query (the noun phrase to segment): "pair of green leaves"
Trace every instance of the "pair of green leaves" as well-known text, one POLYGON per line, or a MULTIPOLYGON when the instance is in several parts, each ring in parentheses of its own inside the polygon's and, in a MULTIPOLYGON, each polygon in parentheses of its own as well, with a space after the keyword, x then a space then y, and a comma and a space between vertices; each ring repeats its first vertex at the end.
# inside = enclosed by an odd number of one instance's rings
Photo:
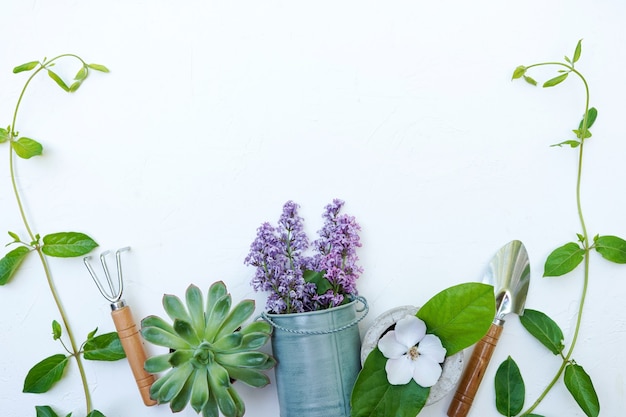
MULTIPOLYGON (((550 79, 542 85, 545 88, 553 87, 561 83, 566 80, 570 72, 574 71, 574 65, 580 58, 582 50, 582 39, 577 42, 572 59, 567 56, 564 57, 568 65, 562 64, 569 69, 563 70, 559 70, 560 75, 550 79)), ((526 74, 529 67, 521 65, 516 67, 512 75, 512 79, 518 79, 523 78, 527 83, 536 86, 538 82, 526 74)))
MULTIPOLYGON (((51 407, 46 405, 46 406, 35 406, 36 412, 36 417, 60 417, 51 407)), ((101 412, 97 410, 93 410, 85 417, 106 417, 101 412)), ((70 413, 65 416, 67 417, 71 417, 72 413, 70 413)))
MULTIPOLYGON (((525 385, 520 371, 514 360, 510 357, 501 364, 496 373, 495 379, 496 407, 500 414, 509 417, 518 415, 522 411, 525 397, 525 385)), ((569 361, 565 367, 564 382, 568 390, 585 414, 590 417, 597 417, 599 413, 599 401, 590 377, 581 366, 569 361)), ((562 330, 550 317, 539 311, 526 309, 523 316, 520 316, 520 322, 526 330, 555 355, 562 354, 564 347, 562 330)), ((529 416, 541 417, 533 414, 529 416)))
MULTIPOLYGON (((94 240, 85 234, 77 232, 60 232, 44 236, 41 246, 41 251, 48 256, 65 258, 82 256, 88 253, 99 245, 94 240)), ((14 239, 14 243, 20 243, 21 245, 7 253, 0 261, 0 285, 6 284, 14 275, 23 261, 29 253, 40 245, 39 238, 28 246, 23 244, 15 233, 8 232, 14 239)))
MULTIPOLYGON (((548 257, 544 266, 544 276, 560 276, 572 271, 582 262, 587 251, 577 243, 573 242, 569 242, 553 251, 548 257)), ((604 258, 612 262, 622 264, 626 263, 626 240, 615 236, 608 235, 606 236, 596 236, 590 249, 594 249, 604 258)), ((580 235, 578 240, 583 240, 580 235)))
MULTIPOLYGON (((29 371, 24 382, 23 392, 28 393, 43 393, 49 391, 63 376, 68 363, 71 356, 64 354, 55 354, 44 359, 32 367, 29 371)), ((81 351, 85 359, 99 361, 114 361, 122 359, 126 357, 117 333, 113 332, 96 336, 97 328, 89 333, 81 351)), ((52 326, 54 340, 60 339, 62 335, 62 328, 58 322, 53 321, 52 326)))
MULTIPOLYGON (((25 159, 29 159, 35 156, 41 155, 43 151, 43 146, 38 142, 30 138, 26 137, 21 137, 16 140, 11 141, 11 146, 13 150, 20 158, 25 159)), ((10 140, 11 136, 10 129, 0 128, 0 144, 10 140)))
POLYGON ((39 67, 39 70, 46 69, 49 76, 60 87, 67 92, 75 92, 81 85, 83 81, 87 78, 90 69, 106 73, 109 72, 108 68, 103 65, 93 63, 89 64, 82 62, 82 66, 76 74, 71 84, 69 85, 55 72, 50 69, 54 64, 51 60, 47 62, 45 58, 43 62, 37 61, 32 61, 16 66, 13 70, 13 74, 30 71, 39 67))
MULTIPOLYGON (((426 323, 427 331, 439 337, 449 357, 480 340, 486 333, 495 315, 495 298, 492 286, 479 283, 467 283, 451 287, 438 293, 421 307, 416 315, 426 323)), ((412 381, 405 385, 392 385, 388 383, 385 369, 386 359, 377 347, 368 356, 354 386, 351 400, 352 417, 382 417, 392 415, 398 417, 413 417, 419 413, 426 403, 430 390, 412 381)))

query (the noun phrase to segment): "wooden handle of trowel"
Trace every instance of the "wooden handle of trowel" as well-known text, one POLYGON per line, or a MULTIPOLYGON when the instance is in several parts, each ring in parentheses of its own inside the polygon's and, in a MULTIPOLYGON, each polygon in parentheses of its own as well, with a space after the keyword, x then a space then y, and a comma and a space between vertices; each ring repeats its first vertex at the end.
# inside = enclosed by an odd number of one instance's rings
POLYGON ((504 326, 494 323, 492 323, 486 335, 475 345, 474 350, 450 405, 447 414, 450 417, 464 417, 468 414, 480 384, 486 371, 495 348, 502 332, 504 326))
POLYGON ((111 314, 123 348, 125 352, 130 366, 145 406, 154 406, 157 402, 150 398, 150 388, 155 380, 155 376, 144 370, 144 364, 146 356, 140 334, 134 321, 130 307, 124 306, 118 309, 113 310, 111 314))

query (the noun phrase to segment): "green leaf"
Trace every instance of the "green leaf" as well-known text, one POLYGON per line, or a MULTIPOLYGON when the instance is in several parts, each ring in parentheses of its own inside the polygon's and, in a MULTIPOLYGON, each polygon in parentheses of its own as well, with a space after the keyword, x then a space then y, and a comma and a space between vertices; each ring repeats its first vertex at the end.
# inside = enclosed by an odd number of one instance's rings
POLYGON ((196 371, 194 368, 188 377, 179 393, 171 400, 170 404, 170 408, 173 413, 179 412, 183 410, 188 403, 191 397, 193 384, 195 380, 195 375, 196 371))
POLYGON ((179 367, 173 369, 167 374, 169 377, 159 389, 157 401, 162 402, 169 402, 182 390, 187 380, 193 371, 194 369, 190 362, 186 362, 179 367))
POLYGON ((108 73, 110 72, 108 68, 103 65, 92 63, 87 65, 89 66, 88 67, 94 70, 106 73, 108 73))
POLYGON ((84 344, 84 358, 88 360, 107 361, 116 361, 126 357, 125 353, 117 332, 111 332, 91 338, 84 344))
POLYGON ((27 247, 23 246, 19 246, 6 254, 0 261, 0 285, 5 285, 12 277, 18 269, 20 265, 30 251, 27 247))
POLYGON ((582 139, 587 139, 591 137, 592 137, 592 133, 588 130, 585 130, 584 133, 581 131, 577 129, 576 129, 572 131, 576 136, 577 138, 582 139))
POLYGON ((263 367, 267 362, 268 356, 266 353, 254 351, 247 351, 249 352, 226 353, 215 353, 215 361, 225 366, 231 366, 251 368, 263 367))
POLYGON ((3 143, 9 140, 10 135, 8 130, 4 128, 0 128, 0 143, 3 143))
POLYGON ((173 335, 176 335, 176 333, 171 325, 161 318, 157 316, 152 315, 143 319, 141 322, 142 329, 144 327, 153 327, 158 328, 164 331, 173 335))
POLYGON ((49 357, 41 361, 31 368, 26 377, 24 382, 23 393, 42 393, 46 392, 57 382, 62 378, 66 366, 69 358, 62 354, 58 354, 49 357))
POLYGON ((209 399, 209 390, 207 370, 205 367, 203 367, 196 370, 191 394, 190 403, 193 409, 198 413, 204 408, 209 399))
POLYGON ((87 339, 88 340, 89 340, 93 338, 97 332, 98 330, 97 326, 96 329, 95 329, 89 333, 88 332, 87 339))
POLYGON ((58 233, 50 234, 43 237, 43 243, 42 250, 46 255, 56 257, 76 257, 85 255, 99 245, 95 241, 85 234, 76 232, 60 232, 58 233))
POLYGON ((53 338, 54 340, 58 340, 61 337, 62 333, 62 329, 60 324, 55 320, 53 320, 52 325, 53 334, 53 338))
POLYGON ((537 81, 532 78, 533 77, 527 76, 525 74, 524 79, 527 83, 532 85, 535 86, 537 85, 537 81))
POLYGON ((78 72, 75 77, 74 79, 77 81, 81 81, 85 79, 87 77, 88 73, 88 68, 85 66, 83 66, 78 72))
POLYGON ((205 310, 206 315, 208 316, 212 307, 217 301, 219 299, 223 296, 227 294, 227 289, 223 281, 217 281, 212 284, 209 288, 205 310))
POLYGON ((213 342, 216 336, 218 331, 221 327, 230 310, 232 299, 230 294, 226 294, 217 300, 208 313, 206 320, 206 326, 205 337, 208 342, 213 342))
POLYGON ((262 372, 255 369, 235 367, 223 366, 228 372, 229 376, 252 387, 260 388, 265 386, 269 384, 270 380, 268 376, 262 372))
POLYGON ((15 74, 26 71, 29 71, 35 68, 36 68, 39 63, 39 61, 32 61, 20 65, 13 68, 13 73, 15 74))
POLYGON ((169 353, 167 354, 157 355, 149 358, 144 362, 144 368, 147 372, 152 373, 157 373, 165 371, 170 368, 171 368, 170 359, 173 354, 169 353))
POLYGON ((177 296, 169 294, 165 294, 162 299, 162 303, 165 310, 169 317, 173 320, 179 319, 190 323, 191 319, 182 301, 177 296))
POLYGON ((579 245, 573 242, 570 242, 554 250, 547 258, 544 267, 544 277, 560 276, 572 271, 582 262, 585 252, 579 245))
POLYGON ((520 319, 521 323, 526 330, 545 346, 555 355, 559 354, 564 348, 563 340, 564 340, 563 334, 560 328, 552 319, 542 312, 530 309, 526 309, 520 319))
POLYGON ((105 417, 105 415, 99 411, 98 410, 94 410, 90 412, 86 417, 105 417))
POLYGON ((378 348, 374 348, 367 358, 356 380, 351 397, 352 417, 384 417, 388 416, 401 417, 415 417, 424 406, 430 392, 430 388, 425 388, 420 386, 412 380, 406 385, 392 385, 388 383, 385 366, 387 360, 378 348))
POLYGON ((495 297, 493 287, 482 283, 467 283, 454 286, 444 290, 434 296, 419 309, 416 315, 426 323, 428 332, 438 336, 447 352, 446 356, 450 356, 472 345, 482 338, 489 328, 495 315, 495 297))
POLYGON ((36 412, 36 417, 59 417, 53 409, 49 406, 35 406, 36 412))
MULTIPOLYGON (((591 128, 595 122, 597 118, 597 109, 593 107, 588 110, 587 115, 587 129, 591 128)), ((579 125, 578 130, 582 130, 584 122, 584 116, 580 121, 579 125)))
POLYGON ((599 236, 594 239, 594 245, 597 252, 606 259, 612 262, 623 264, 626 263, 626 242, 624 239, 614 236, 599 236))
POLYGON ((156 345, 161 346, 167 347, 173 349, 188 349, 191 347, 188 342, 181 338, 180 336, 176 335, 157 327, 146 327, 142 326, 141 335, 148 341, 156 345))
POLYGON ((523 407, 525 395, 525 385, 519 369, 514 360, 509 356, 499 367, 496 373, 495 380, 496 406, 499 413, 507 417, 515 416, 520 413, 523 407))
POLYGON ((600 406, 598 398, 590 377, 579 364, 568 364, 565 370, 564 377, 564 382, 567 388, 574 398, 580 407, 588 417, 598 417, 600 410, 600 406))
POLYGON ((516 68, 513 73, 512 78, 513 79, 518 79, 524 76, 526 72, 527 68, 525 66, 521 65, 517 67, 516 68))
POLYGON ((255 307, 255 302, 252 300, 241 300, 230 312, 221 325, 215 339, 221 338, 233 332, 242 326, 245 321, 254 313, 255 307))
POLYGON ((560 75, 549 80, 544 83, 543 86, 544 88, 556 86, 557 85, 564 81, 568 76, 569 72, 560 75))
POLYGON ((582 40, 583 39, 579 40, 576 46, 575 51, 573 57, 573 63, 577 62, 579 59, 581 55, 582 44, 582 40))
POLYGON ((305 270, 303 273, 303 279, 308 283, 312 283, 316 285, 316 293, 319 295, 325 294, 328 291, 332 289, 331 283, 325 277, 326 272, 324 271, 305 270))
POLYGON ((18 156, 23 159, 29 159, 32 157, 41 155, 43 152, 43 146, 38 142, 32 139, 25 137, 21 137, 16 141, 10 143, 13 149, 18 156))
POLYGON ((50 78, 54 80, 58 86, 62 88, 64 91, 69 92, 69 88, 59 75, 54 72, 50 70, 48 70, 48 74, 50 78))
POLYGON ((13 238, 15 243, 17 243, 21 241, 20 237, 15 233, 10 231, 8 232, 9 236, 13 238))
POLYGON ((560 147, 564 145, 568 145, 572 148, 575 148, 579 146, 580 144, 580 142, 575 140, 567 140, 560 143, 554 144, 550 146, 555 147, 560 147))
POLYGON ((75 92, 81 86, 82 82, 83 81, 76 81, 70 85, 68 91, 71 92, 75 92))
POLYGON ((186 291, 186 302, 188 311, 191 319, 191 323, 193 326, 198 337, 202 338, 204 334, 205 323, 203 295, 199 288, 194 285, 190 285, 186 291))
POLYGON ((188 322, 183 320, 175 319, 173 327, 175 332, 183 339, 193 346, 200 344, 200 341, 192 325, 188 322))

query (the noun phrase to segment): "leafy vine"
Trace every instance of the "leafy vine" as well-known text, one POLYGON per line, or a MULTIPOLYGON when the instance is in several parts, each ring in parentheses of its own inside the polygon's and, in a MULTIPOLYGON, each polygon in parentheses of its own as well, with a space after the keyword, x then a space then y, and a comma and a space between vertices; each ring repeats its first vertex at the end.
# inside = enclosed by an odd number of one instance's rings
MULTIPOLYGON (((82 359, 90 360, 111 361, 126 357, 116 332, 96 336, 97 328, 88 334, 86 339, 82 344, 78 344, 55 284, 48 262, 48 257, 59 257, 63 258, 83 256, 99 245, 87 234, 76 232, 58 232, 42 236, 34 232, 24 210, 24 199, 19 190, 15 167, 16 157, 26 160, 43 154, 43 146, 38 141, 20 134, 16 127, 17 118, 22 101, 31 82, 39 73, 46 73, 63 90, 70 93, 75 92, 87 78, 91 70, 106 73, 110 71, 103 65, 86 63, 82 58, 73 54, 63 54, 48 60, 27 62, 14 68, 13 73, 31 72, 20 93, 14 110, 11 122, 6 129, 0 127, 0 144, 9 143, 9 169, 12 190, 27 237, 23 238, 17 233, 8 231, 12 241, 5 246, 14 246, 0 261, 0 285, 8 284, 15 275, 23 261, 32 253, 36 254, 41 264, 46 281, 60 316, 60 323, 56 320, 52 321, 52 338, 60 342, 65 352, 53 355, 42 360, 32 367, 25 378, 23 392, 28 393, 43 393, 49 391, 63 376, 70 359, 74 360, 78 368, 84 394, 87 417, 104 417, 101 412, 93 408, 89 387, 82 359), (80 68, 71 83, 67 82, 52 69, 60 59, 69 60, 77 60, 80 64, 80 68)), ((56 413, 49 405, 35 407, 37 416, 57 417, 56 413)))

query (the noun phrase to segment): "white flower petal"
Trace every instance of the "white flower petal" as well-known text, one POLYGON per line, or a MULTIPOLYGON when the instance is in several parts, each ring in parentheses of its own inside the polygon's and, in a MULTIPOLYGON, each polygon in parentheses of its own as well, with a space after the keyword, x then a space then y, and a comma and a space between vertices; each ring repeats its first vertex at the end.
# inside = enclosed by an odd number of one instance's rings
POLYGON ((415 316, 408 316, 397 321, 395 328, 395 336, 398 342, 406 346, 407 350, 415 345, 424 337, 426 330, 426 326, 423 321, 415 316))
POLYGON ((432 334, 428 334, 419 342, 418 350, 421 356, 425 356, 434 361, 438 363, 442 363, 445 359, 446 351, 438 337, 432 334))
POLYGON ((409 383, 414 376, 414 368, 415 362, 410 359, 407 355, 406 355, 396 359, 388 359, 385 366, 388 382, 392 385, 403 385, 409 383))
POLYGON ((424 356, 420 356, 417 360, 413 361, 414 365, 413 374, 413 378, 421 387, 431 387, 438 381, 442 373, 442 368, 440 364, 424 356))
POLYGON ((379 349, 386 358, 399 358, 407 353, 407 347, 397 341, 394 331, 388 331, 384 336, 379 339, 378 346, 379 349))

